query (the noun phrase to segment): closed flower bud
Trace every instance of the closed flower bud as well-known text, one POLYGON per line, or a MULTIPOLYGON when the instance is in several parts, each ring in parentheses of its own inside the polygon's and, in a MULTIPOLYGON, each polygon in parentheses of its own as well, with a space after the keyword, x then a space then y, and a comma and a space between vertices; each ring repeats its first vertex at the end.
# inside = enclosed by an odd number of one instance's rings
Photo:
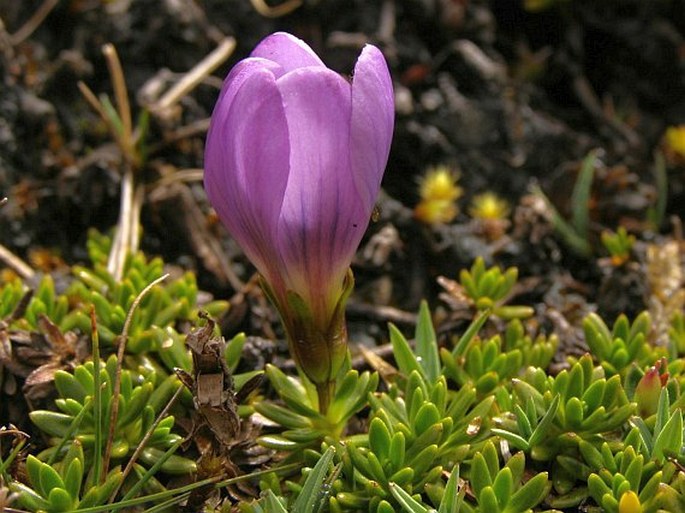
POLYGON ((392 83, 384 57, 376 47, 368 45, 362 49, 350 81, 326 67, 317 55, 302 41, 287 33, 276 33, 263 40, 247 59, 240 61, 227 76, 212 116, 205 149, 205 187, 210 201, 225 226, 260 273, 267 293, 278 309, 286 329, 293 358, 316 385, 333 381, 344 359, 347 347, 344 320, 344 303, 353 285, 349 266, 369 222, 388 156, 395 121, 392 83))

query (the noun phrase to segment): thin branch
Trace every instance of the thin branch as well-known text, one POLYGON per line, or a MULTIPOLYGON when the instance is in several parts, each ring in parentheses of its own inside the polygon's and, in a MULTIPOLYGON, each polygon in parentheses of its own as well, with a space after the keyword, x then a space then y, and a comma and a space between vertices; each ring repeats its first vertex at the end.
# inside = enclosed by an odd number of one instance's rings
POLYGON ((109 273, 112 275, 115 281, 119 281, 122 277, 125 260, 131 238, 131 228, 133 216, 134 190, 134 172, 128 165, 122 176, 119 218, 117 223, 117 227, 108 258, 107 268, 109 273))
POLYGON ((302 0, 289 0, 279 5, 273 7, 266 4, 265 0, 250 0, 255 10, 264 17, 273 18, 281 17, 290 13, 298 8, 303 4, 302 0))
POLYGON ((159 414, 138 445, 128 462, 123 472, 119 485, 115 489, 109 499, 109 503, 113 502, 121 486, 132 469, 140 454, 145 447, 148 441, 160 423, 167 415, 172 406, 180 395, 184 387, 179 382, 179 386, 174 394, 163 409, 159 414))
POLYGON ((122 136, 123 140, 126 145, 123 149, 125 153, 132 153, 132 127, 131 112, 127 89, 121 64, 118 55, 114 46, 108 43, 103 46, 102 51, 105 57, 111 78, 115 97, 117 105, 117 110, 122 123, 123 132, 122 136))
POLYGON ((0 244, 0 260, 17 273, 23 280, 31 280, 36 276, 36 272, 25 262, 22 259, 15 255, 8 249, 4 246, 0 244))
POLYGON ((9 35, 9 41, 12 46, 16 46, 28 38, 41 24, 58 3, 60 0, 45 0, 24 25, 17 30, 14 34, 9 35))
POLYGON ((217 47, 189 71, 173 86, 152 106, 151 111, 157 113, 167 110, 179 100, 191 91, 205 78, 209 75, 229 57, 233 52, 236 46, 236 40, 232 37, 227 37, 221 41, 217 47))
POLYGON ((187 169, 178 170, 164 175, 158 179, 158 180, 151 184, 151 188, 154 189, 177 182, 183 183, 196 182, 200 182, 203 180, 204 170, 197 168, 189 168, 187 169))
POLYGON ((115 140, 117 145, 124 156, 125 160, 129 157, 124 151, 124 147, 125 143, 121 134, 105 111, 100 101, 89 87, 84 82, 80 81, 77 84, 80 91, 88 103, 97 113, 106 124, 112 136, 115 140))
MULTIPOLYGON (((112 397, 119 398, 121 387, 121 375, 126 343, 131 322, 134 313, 140 303, 147 293, 156 285, 160 283, 170 275, 167 273, 148 284, 136 297, 129 310, 119 339, 119 343, 117 353, 117 364, 113 388, 112 397)), ((103 459, 103 468, 107 469, 109 465, 119 411, 119 401, 114 399, 110 416, 109 430, 107 442, 103 459)))

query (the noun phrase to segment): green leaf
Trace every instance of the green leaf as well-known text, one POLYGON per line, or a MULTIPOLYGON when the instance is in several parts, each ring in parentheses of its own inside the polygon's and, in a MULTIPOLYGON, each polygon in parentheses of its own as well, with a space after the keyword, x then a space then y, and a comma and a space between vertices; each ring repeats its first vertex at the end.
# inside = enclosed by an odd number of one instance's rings
POLYGON ((416 348, 416 355, 417 359, 424 370, 428 383, 435 383, 440 375, 440 362, 438 350, 436 334, 431 319, 431 313, 427 303, 424 299, 421 303, 415 334, 416 348))
POLYGON ((403 465, 405 456, 405 435, 401 432, 396 432, 393 436, 391 440, 389 454, 389 459, 394 469, 398 469, 403 465))
MULTIPOLYGON (((493 489, 491 486, 487 486, 481 490, 480 494, 478 494, 478 500, 479 510, 483 512, 492 512, 494 513, 500 511, 497 498, 493 489)), ((520 512, 526 510, 516 510, 520 512)))
POLYGON ((386 487, 388 481, 385 472, 381 463, 375 453, 369 451, 366 455, 369 467, 371 471, 371 477, 377 482, 386 487))
POLYGON ((373 470, 366 455, 363 450, 355 446, 354 444, 348 443, 348 454, 351 460, 353 466, 355 470, 361 473, 365 476, 370 479, 373 475, 373 470))
POLYGON ((440 421, 440 414, 437 408, 433 403, 425 402, 418 411, 415 418, 413 419, 414 429, 417 435, 420 435, 432 426, 440 421))
MULTIPOLYGON (((634 492, 638 492, 642 474, 643 466, 643 458, 641 455, 634 458, 629 464, 627 468, 623 474, 626 479, 630 484, 630 489, 634 491, 634 492)), ((624 462, 626 459, 626 453, 624 453, 624 462)))
POLYGON ((255 404, 255 410, 267 418, 278 423, 287 428, 293 429, 311 427, 311 423, 309 419, 284 407, 268 401, 262 401, 255 404))
POLYGON ((478 393, 483 395, 488 394, 496 387, 499 381, 499 376, 495 371, 491 371, 484 374, 478 378, 475 384, 476 389, 478 393))
POLYGON ((605 360, 610 357, 611 351, 612 335, 608 328, 600 316, 593 312, 585 316, 582 323, 586 341, 593 355, 600 361, 605 360))
POLYGON ((230 340, 226 344, 224 355, 225 360, 229 366, 229 370, 233 373, 237 367, 241 357, 243 347, 246 340, 246 334, 241 332, 236 335, 230 340))
POLYGON ((643 485, 641 490, 639 494, 639 499, 642 504, 649 500, 655 497, 661 485, 662 480, 663 476, 663 472, 659 470, 643 485))
POLYGON ((517 403, 514 407, 514 412, 516 417, 517 425, 519 432, 525 438, 529 438, 531 435, 533 430, 530 422, 526 414, 520 406, 517 403))
POLYGON ((61 370, 57 370, 54 375, 54 382, 59 394, 63 398, 70 398, 83 405, 86 397, 89 393, 83 385, 71 374, 61 370))
POLYGON ((455 358, 461 357, 464 353, 469 344, 477 334, 490 316, 490 310, 484 310, 474 319, 456 344, 452 351, 452 356, 455 358))
POLYGON ((565 403, 566 426, 572 430, 577 431, 581 429, 583 420, 583 402, 577 397, 572 397, 565 403))
POLYGON ((512 472, 510 468, 505 467, 497 473, 492 485, 492 489, 494 490, 500 508, 503 508, 507 505, 514 490, 514 485, 512 472))
POLYGON ((284 505, 274 493, 272 490, 268 489, 264 500, 265 504, 266 511, 269 513, 288 513, 288 512, 284 505))
POLYGON ((561 397, 560 395, 556 395, 552 401, 549 408, 536 427, 528 441, 531 447, 540 444, 546 435, 547 435, 557 413, 561 397))
POLYGON ((491 432, 495 434, 508 441, 512 445, 516 448, 520 450, 527 451, 530 447, 529 441, 515 433, 503 429, 493 428, 492 427, 491 432))
POLYGON ((44 490, 41 485, 40 476, 41 469, 44 464, 33 455, 28 455, 26 462, 26 469, 29 476, 30 483, 34 489, 38 492, 38 494, 44 497, 47 496, 47 492, 50 490, 44 490))
POLYGON ((434 462, 438 454, 438 446, 434 444, 425 448, 413 459, 408 462, 408 466, 412 468, 417 476, 421 476, 434 462))
POLYGON ((318 411, 312 407, 308 394, 304 385, 296 380, 296 378, 288 376, 275 366, 267 363, 266 369, 266 373, 269 380, 278 394, 286 403, 290 408, 303 415, 315 418, 320 416, 318 411))
MULTIPOLYGON (((136 387, 132 392, 130 401, 128 401, 124 410, 120 415, 117 426, 122 427, 127 426, 140 416, 144 407, 148 404, 150 398, 154 387, 149 381, 141 386, 136 387)), ((126 373, 122 373, 122 376, 131 374, 126 373)))
POLYGON ((572 212, 572 224, 577 234, 585 240, 587 239, 589 220, 589 205, 595 165, 597 158, 597 150, 591 150, 583 161, 578 178, 574 186, 571 198, 572 212))
POLYGON ((654 432, 655 438, 660 433, 663 427, 668 422, 669 418, 669 411, 670 401, 668 389, 664 387, 661 391, 659 399, 654 428, 654 432))
POLYGON ((162 458, 166 458, 161 466, 161 470, 167 473, 177 475, 190 474, 197 471, 197 466, 196 462, 187 458, 173 454, 170 455, 161 450, 154 447, 145 447, 140 453, 140 460, 150 465, 153 465, 162 458))
POLYGON ((18 493, 19 497, 17 502, 24 507, 33 511, 50 511, 50 503, 30 487, 18 482, 13 482, 9 485, 11 490, 18 493))
POLYGON ((543 500, 547 492, 548 486, 548 476, 547 472, 543 472, 536 475, 528 481, 517 491, 511 497, 511 499, 503 513, 518 513, 526 511, 538 504, 543 500))
POLYGON ((681 410, 676 410, 672 415, 656 438, 652 453, 652 458, 662 463, 666 453, 679 454, 683 446, 683 419, 681 410))
POLYGON ((444 491, 442 500, 439 507, 438 513, 458 513, 463 499, 463 492, 459 493, 458 487, 459 477, 459 467, 457 464, 453 469, 447 482, 444 491))
POLYGON ((392 482, 388 485, 393 496, 402 507, 405 512, 410 513, 429 513, 431 510, 420 503, 413 498, 404 490, 392 482))
MULTIPOLYGON (((360 381, 360 376, 357 370, 350 370, 345 375, 337 384, 335 395, 329 407, 329 415, 333 418, 339 418, 345 414, 353 403, 358 399, 356 395, 360 381)), ((368 380, 368 376, 361 375, 368 380)))
POLYGON ((29 413, 29 416, 34 424, 42 431, 49 435, 59 437, 63 437, 69 430, 73 417, 65 414, 44 410, 37 410, 29 413))
POLYGON ((80 491, 83 478, 83 464, 81 460, 75 458, 70 463, 65 474, 64 479, 65 489, 74 500, 78 500, 80 496, 80 491))
POLYGON ((313 513, 316 507, 323 497, 322 486, 324 480, 329 472, 329 468, 335 452, 335 448, 331 446, 324 453, 307 477, 301 491, 292 507, 292 510, 299 513, 313 513))
POLYGON ((546 206, 549 210, 551 214, 553 227, 563 238, 568 245, 575 251, 581 255, 589 255, 590 251, 590 246, 586 239, 578 234, 574 226, 563 218, 548 197, 547 197, 539 186, 534 186, 531 188, 534 196, 543 200, 546 206))
POLYGON ((405 486, 410 484, 414 479, 415 474, 414 469, 408 467, 404 467, 396 472, 388 478, 388 481, 393 482, 400 486, 405 486))
POLYGON ((381 500, 378 505, 376 509, 376 513, 395 513, 395 509, 393 507, 389 502, 385 500, 381 500))
POLYGON ((68 512, 73 510, 75 502, 68 492, 62 488, 52 488, 48 495, 48 500, 50 504, 50 510, 53 512, 68 512))
POLYGON ((391 435, 385 423, 379 418, 374 418, 371 422, 369 428, 369 444, 370 448, 378 457, 381 461, 385 461, 390 456, 391 435))
POLYGON ((505 467, 511 470, 513 482, 518 485, 522 479, 524 474, 525 468, 525 456, 523 452, 519 452, 510 457, 506 463, 505 467))
POLYGON ((479 498, 484 489, 492 485, 492 479, 485 459, 481 453, 476 453, 473 458, 470 474, 470 482, 475 495, 479 498))
POLYGON ((593 470, 598 471, 605 466, 601 453, 590 443, 586 441, 581 439, 579 442, 579 449, 585 461, 591 466, 593 470))
POLYGON ((404 336, 394 324, 390 323, 389 326, 390 341, 393 348, 394 357, 399 369, 404 375, 408 377, 412 371, 417 371, 425 381, 426 377, 424 369, 417 361, 416 357, 412 351, 408 342, 404 336))
POLYGON ((484 446, 481 453, 487 465, 490 477, 494 479, 500 469, 499 462, 499 456, 493 442, 490 439, 484 446))
POLYGON ((104 483, 99 486, 94 486, 90 488, 79 504, 79 508, 82 509, 104 504, 119 486, 123 478, 123 474, 118 467, 111 470, 104 483))
POLYGON ((612 491, 598 474, 594 473, 589 476, 588 481, 588 486, 590 494, 597 503, 601 503, 602 497, 606 494, 611 494, 612 491))
POLYGON ((59 474, 49 465, 45 464, 41 464, 39 472, 39 478, 40 488, 43 492, 43 495, 49 494, 51 490, 58 488, 63 489, 65 488, 64 482, 59 474))
POLYGON ((592 383, 583 394, 582 399, 587 407, 588 413, 592 413, 595 409, 601 405, 603 400, 606 386, 606 379, 602 378, 592 383))

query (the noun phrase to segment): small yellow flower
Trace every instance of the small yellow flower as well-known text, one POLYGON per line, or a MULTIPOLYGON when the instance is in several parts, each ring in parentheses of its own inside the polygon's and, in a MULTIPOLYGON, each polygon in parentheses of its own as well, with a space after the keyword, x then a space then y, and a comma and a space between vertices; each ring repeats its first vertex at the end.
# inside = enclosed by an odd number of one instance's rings
POLYGON ((504 200, 500 198, 495 194, 491 192, 485 192, 485 193, 478 195, 473 198, 469 213, 474 219, 491 220, 502 219, 508 216, 510 209, 508 203, 504 200))
POLYGON ((416 206, 414 210, 415 217, 426 224, 442 224, 451 222, 458 214, 458 208, 454 202, 443 200, 433 200, 431 201, 422 201, 418 204, 416 206))
POLYGON ((425 176, 419 180, 419 194, 421 198, 414 211, 415 217, 426 224, 449 223, 458 215, 459 211, 456 201, 463 193, 462 188, 457 185, 459 175, 445 166, 439 166, 428 170, 425 176))
POLYGON ((642 513, 642 507, 639 499, 637 494, 633 491, 629 490, 622 495, 619 502, 619 513, 642 513))
POLYGON ((674 126, 669 127, 666 131, 666 142, 670 150, 677 154, 681 157, 685 158, 685 123, 684 125, 674 126))

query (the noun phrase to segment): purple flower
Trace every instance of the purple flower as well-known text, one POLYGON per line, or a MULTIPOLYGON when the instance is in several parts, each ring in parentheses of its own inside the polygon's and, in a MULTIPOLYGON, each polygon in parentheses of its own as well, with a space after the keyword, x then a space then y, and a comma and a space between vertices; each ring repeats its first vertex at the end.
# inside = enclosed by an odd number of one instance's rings
POLYGON ((260 273, 286 327, 294 357, 314 382, 332 381, 346 351, 343 314, 344 302, 353 284, 348 268, 369 221, 389 153, 394 121, 393 87, 384 57, 376 47, 367 44, 359 55, 351 81, 328 69, 307 44, 287 33, 276 33, 263 40, 247 59, 240 61, 227 76, 212 117, 205 149, 205 187, 210 201, 225 226, 260 273))

